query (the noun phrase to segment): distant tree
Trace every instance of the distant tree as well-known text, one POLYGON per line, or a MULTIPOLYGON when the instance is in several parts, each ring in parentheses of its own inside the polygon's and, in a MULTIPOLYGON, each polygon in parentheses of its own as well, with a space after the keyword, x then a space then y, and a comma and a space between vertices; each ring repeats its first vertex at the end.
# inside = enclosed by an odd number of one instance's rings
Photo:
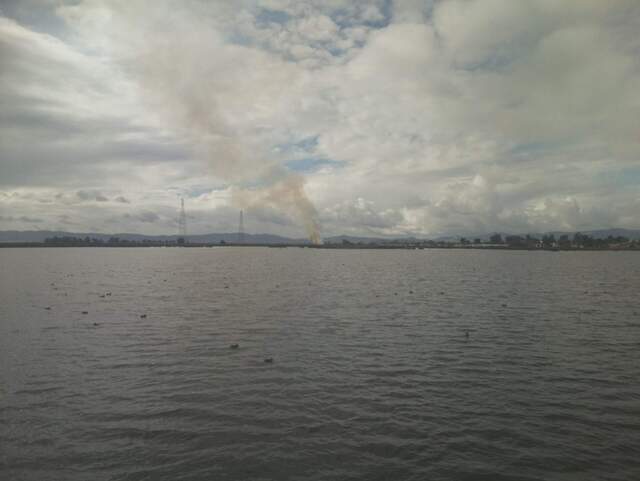
POLYGON ((493 244, 502 244, 503 242, 503 240, 501 234, 496 233, 490 237, 490 242, 493 244))
POLYGON ((475 238, 474 240, 474 244, 481 244, 482 242, 480 238, 475 238))
POLYGON ((589 248, 594 247, 596 243, 592 237, 588 235, 583 235, 582 238, 582 245, 589 248))
POLYGON ((545 235, 542 236, 542 241, 543 247, 547 248, 552 246, 555 241, 555 240, 554 236, 545 234, 545 235))
POLYGON ((515 235, 509 235, 511 236, 506 236, 505 240, 507 244, 511 247, 515 247, 522 246, 524 241, 524 240, 521 236, 515 235))
POLYGON ((573 237, 573 245, 574 243, 577 247, 578 246, 582 245, 583 238, 583 234, 579 233, 581 232, 576 232, 573 237))

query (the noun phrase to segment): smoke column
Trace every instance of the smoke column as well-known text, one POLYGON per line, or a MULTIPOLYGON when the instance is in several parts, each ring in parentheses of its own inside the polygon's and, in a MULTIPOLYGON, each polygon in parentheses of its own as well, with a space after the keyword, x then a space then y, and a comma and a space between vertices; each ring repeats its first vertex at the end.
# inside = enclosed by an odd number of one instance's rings
POLYGON ((280 167, 275 167, 272 172, 278 180, 263 189, 241 190, 234 191, 233 200, 240 205, 257 205, 273 207, 283 211, 300 219, 311 242, 315 244, 321 244, 320 230, 317 218, 317 212, 313 204, 304 193, 304 179, 299 175, 285 171, 280 167))
POLYGON ((170 128, 186 140, 198 156, 206 159, 216 177, 236 186, 248 183, 261 186, 257 189, 234 188, 233 201, 245 208, 254 205, 267 205, 297 218, 305 228, 309 239, 314 243, 321 242, 317 211, 304 191, 304 179, 281 166, 277 161, 256 153, 264 150, 264 144, 254 140, 248 125, 257 130, 268 130, 257 121, 247 123, 247 117, 260 114, 260 105, 286 103, 287 78, 275 83, 271 76, 286 76, 290 70, 286 63, 262 51, 226 42, 210 22, 186 8, 189 3, 169 3, 160 8, 141 11, 144 3, 119 3, 114 10, 114 21, 120 21, 121 50, 118 55, 127 72, 135 79, 145 100, 170 128), (257 64, 262 67, 258 73, 257 64))

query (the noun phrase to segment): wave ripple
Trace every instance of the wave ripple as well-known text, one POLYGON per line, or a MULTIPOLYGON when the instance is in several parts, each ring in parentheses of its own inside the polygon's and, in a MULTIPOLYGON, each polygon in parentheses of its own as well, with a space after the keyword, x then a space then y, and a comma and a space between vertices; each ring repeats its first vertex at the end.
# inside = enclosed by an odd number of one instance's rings
POLYGON ((640 256, 636 253, 567 253, 443 251, 329 251, 302 249, 223 248, 219 249, 1 249, 0 258, 0 288, 0 478, 15 480, 236 480, 333 479, 402 480, 640 480, 640 320, 637 303, 640 256))

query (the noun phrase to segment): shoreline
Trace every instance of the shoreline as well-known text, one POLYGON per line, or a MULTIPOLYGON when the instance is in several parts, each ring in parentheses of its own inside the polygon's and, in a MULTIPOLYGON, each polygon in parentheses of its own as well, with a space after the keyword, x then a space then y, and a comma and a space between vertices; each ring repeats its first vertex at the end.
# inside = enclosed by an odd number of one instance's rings
POLYGON ((184 248, 262 247, 275 248, 299 248, 345 250, 427 250, 431 249, 470 250, 491 250, 524 251, 564 252, 599 251, 623 251, 627 252, 640 251, 640 247, 636 246, 626 247, 614 247, 592 248, 585 247, 569 248, 540 248, 521 246, 495 245, 418 245, 412 244, 408 245, 394 244, 389 245, 381 244, 321 244, 317 245, 309 244, 267 244, 261 243, 251 244, 245 243, 241 244, 237 243, 186 243, 182 244, 154 242, 139 243, 133 242, 123 242, 116 244, 89 244, 30 242, 0 242, 0 248, 70 248, 74 247, 89 248, 147 248, 151 247, 184 248))

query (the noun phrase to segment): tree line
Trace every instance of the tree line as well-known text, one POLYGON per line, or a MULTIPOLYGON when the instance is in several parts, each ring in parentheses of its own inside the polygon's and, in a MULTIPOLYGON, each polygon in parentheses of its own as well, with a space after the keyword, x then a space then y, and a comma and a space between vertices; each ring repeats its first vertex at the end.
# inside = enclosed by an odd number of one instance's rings
POLYGON ((508 235, 503 238, 501 234, 495 234, 490 237, 489 244, 504 245, 509 247, 532 248, 586 249, 600 249, 630 247, 639 247, 640 243, 623 236, 614 236, 610 235, 605 238, 596 238, 589 235, 576 232, 572 237, 567 234, 563 234, 556 238, 554 234, 545 234, 539 238, 529 235, 522 236, 518 235, 508 235))
POLYGON ((121 239, 118 237, 111 237, 107 239, 86 237, 62 236, 55 236, 44 239, 44 243, 48 245, 61 246, 93 246, 97 247, 114 246, 154 246, 175 245, 177 241, 158 241, 145 239, 140 241, 133 240, 121 239))

